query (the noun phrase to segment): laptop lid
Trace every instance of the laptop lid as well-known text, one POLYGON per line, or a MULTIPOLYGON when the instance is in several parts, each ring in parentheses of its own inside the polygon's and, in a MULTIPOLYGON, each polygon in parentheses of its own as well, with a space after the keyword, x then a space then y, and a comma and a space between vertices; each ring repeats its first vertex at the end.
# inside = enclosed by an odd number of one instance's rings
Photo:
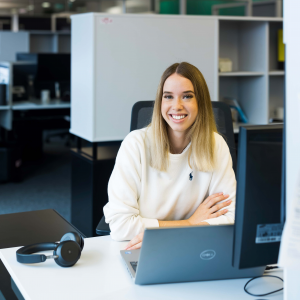
POLYGON ((136 284, 146 284, 163 283, 226 279, 258 276, 263 274, 265 267, 260 267, 241 270, 232 266, 233 241, 233 225, 222 225, 220 226, 173 227, 171 228, 160 228, 146 229, 138 262, 135 281, 136 284))

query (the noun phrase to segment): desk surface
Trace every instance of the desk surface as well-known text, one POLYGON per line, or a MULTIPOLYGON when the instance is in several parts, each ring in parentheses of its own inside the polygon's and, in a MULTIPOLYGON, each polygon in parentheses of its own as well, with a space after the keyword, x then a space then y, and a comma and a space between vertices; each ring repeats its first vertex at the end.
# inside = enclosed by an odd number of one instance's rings
MULTIPOLYGON (((4 249, 0 250, 0 256, 2 260, 25 299, 36 300, 45 299, 101 299, 120 300, 124 299, 128 300, 155 299, 171 300, 194 299, 225 300, 262 299, 279 300, 283 299, 283 295, 282 291, 269 296, 255 298, 245 293, 243 289, 248 279, 227 280, 154 285, 142 286, 135 285, 127 272, 120 255, 119 250, 124 248, 126 242, 116 242, 111 240, 110 236, 85 239, 85 246, 80 260, 74 267, 68 268, 59 268, 52 259, 44 263, 32 265, 24 265, 17 262, 15 252, 17 248, 4 249)), ((252 292, 266 292, 274 289, 278 289, 279 285, 269 282, 266 277, 250 287, 252 292), (261 283, 268 282, 268 286, 261 283)), ((283 277, 282 270, 270 274, 283 277)))
POLYGON ((81 233, 75 227, 68 222, 53 209, 42 210, 1 215, 0 216, 0 249, 19 246, 26 244, 26 245, 36 243, 54 241, 58 241, 66 233, 70 231, 75 231, 81 233))

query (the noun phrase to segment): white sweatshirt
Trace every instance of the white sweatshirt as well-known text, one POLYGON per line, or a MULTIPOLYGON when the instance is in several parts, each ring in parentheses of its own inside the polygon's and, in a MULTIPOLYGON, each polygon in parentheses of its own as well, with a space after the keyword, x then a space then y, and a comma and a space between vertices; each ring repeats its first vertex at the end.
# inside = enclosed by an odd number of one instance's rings
POLYGON ((131 239, 148 227, 159 227, 158 220, 184 220, 189 218, 203 201, 210 195, 221 192, 228 195, 232 202, 227 208, 227 213, 219 217, 202 221, 213 225, 234 223, 235 209, 236 183, 235 176, 232 166, 232 161, 228 146, 224 140, 219 134, 215 133, 216 145, 216 169, 212 172, 203 172, 192 170, 188 163, 188 154, 189 144, 181 154, 169 154, 169 167, 166 173, 150 167, 149 139, 144 137, 149 135, 149 130, 142 129, 131 132, 124 140, 119 150, 114 168, 108 184, 108 193, 109 201, 104 208, 105 222, 109 223, 112 239, 119 241, 131 239))

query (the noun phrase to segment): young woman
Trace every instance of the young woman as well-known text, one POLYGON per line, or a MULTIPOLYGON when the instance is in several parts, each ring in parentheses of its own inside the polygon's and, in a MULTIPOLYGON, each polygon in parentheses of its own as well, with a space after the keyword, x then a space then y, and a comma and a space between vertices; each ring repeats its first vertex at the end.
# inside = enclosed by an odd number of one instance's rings
POLYGON ((109 202, 104 208, 105 221, 109 223, 112 238, 119 241, 132 239, 125 249, 137 249, 141 247, 144 229, 150 227, 183 226, 230 224, 234 223, 236 182, 229 149, 225 141, 217 132, 208 88, 201 72, 193 65, 184 62, 173 64, 163 73, 156 97, 151 124, 147 128, 131 132, 123 141, 117 156, 115 166, 109 181, 108 190, 109 202))

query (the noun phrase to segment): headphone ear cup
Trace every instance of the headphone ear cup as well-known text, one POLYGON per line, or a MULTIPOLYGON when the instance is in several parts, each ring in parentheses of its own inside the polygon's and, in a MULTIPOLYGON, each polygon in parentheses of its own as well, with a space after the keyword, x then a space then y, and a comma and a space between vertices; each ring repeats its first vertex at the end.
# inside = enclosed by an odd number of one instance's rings
POLYGON ((62 267, 70 267, 76 264, 79 259, 80 259, 81 253, 81 249, 79 245, 75 241, 67 240, 69 241, 64 241, 59 244, 56 248, 53 253, 53 255, 57 255, 59 257, 54 259, 57 264, 62 267))
POLYGON ((80 247, 82 251, 84 247, 84 238, 80 235, 81 242, 80 247))
POLYGON ((61 239, 60 242, 68 241, 69 240, 74 241, 80 246, 81 250, 83 249, 84 245, 84 241, 83 237, 76 232, 70 232, 66 233, 61 239))

